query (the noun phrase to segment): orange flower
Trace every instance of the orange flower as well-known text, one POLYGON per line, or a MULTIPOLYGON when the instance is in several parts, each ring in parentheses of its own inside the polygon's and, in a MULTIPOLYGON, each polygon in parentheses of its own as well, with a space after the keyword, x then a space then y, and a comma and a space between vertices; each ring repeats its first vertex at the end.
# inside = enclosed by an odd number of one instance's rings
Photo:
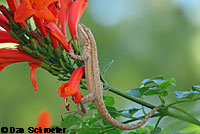
POLYGON ((61 6, 58 16, 58 22, 59 22, 61 26, 61 30, 64 35, 65 37, 66 35, 66 22, 69 15, 69 10, 71 6, 72 2, 72 0, 61 0, 61 6))
MULTIPOLYGON (((14 15, 16 10, 18 8, 18 4, 17 0, 6 0, 10 10, 14 15)), ((26 27, 26 23, 25 22, 21 22, 19 23, 24 29, 26 27)))
POLYGON ((55 23, 51 22, 50 22, 46 24, 45 25, 46 31, 57 40, 61 43, 62 47, 68 52, 69 52, 69 49, 70 47, 67 41, 66 40, 65 36, 63 34, 60 30, 55 23))
POLYGON ((56 1, 58 0, 21 0, 20 6, 17 9, 14 16, 16 22, 21 22, 28 18, 29 17, 33 15, 38 18, 41 19, 47 20, 50 21, 54 21, 55 23, 56 19, 52 13, 47 7, 47 6, 56 1))
POLYGON ((68 23, 69 30, 72 38, 75 37, 74 39, 77 39, 78 35, 77 30, 77 26, 82 14, 87 6, 88 2, 88 0, 75 0, 77 1, 73 1, 69 12, 68 23))
POLYGON ((79 90, 78 92, 79 88, 80 82, 83 74, 85 70, 85 68, 86 67, 83 66, 79 67, 75 70, 73 71, 69 80, 70 81, 66 83, 62 83, 61 87, 58 88, 57 93, 62 97, 66 98, 70 96, 72 96, 73 100, 74 100, 75 104, 78 104, 80 100, 83 96, 81 92, 80 94, 79 90))
MULTIPOLYGON (((38 117, 38 121, 35 127, 36 128, 42 127, 41 128, 43 131, 44 129, 45 128, 50 128, 51 126, 51 117, 49 113, 50 112, 43 110, 45 111, 41 111, 38 117)), ((45 133, 41 133, 39 134, 43 134, 45 133)))
POLYGON ((31 71, 31 81, 34 88, 35 93, 37 90, 36 74, 36 70, 42 62, 42 61, 35 58, 31 56, 26 53, 20 51, 16 49, 0 49, 0 71, 1 71, 7 66, 14 63, 21 62, 33 62, 28 65, 32 68, 31 71))

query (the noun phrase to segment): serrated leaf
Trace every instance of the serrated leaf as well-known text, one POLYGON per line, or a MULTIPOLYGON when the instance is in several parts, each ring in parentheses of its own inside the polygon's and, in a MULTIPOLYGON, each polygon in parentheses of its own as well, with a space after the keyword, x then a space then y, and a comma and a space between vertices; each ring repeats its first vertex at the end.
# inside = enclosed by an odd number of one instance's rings
POLYGON ((115 102, 114 103, 114 98, 111 96, 103 96, 104 102, 106 106, 113 106, 115 102))
POLYGON ((161 94, 161 96, 168 96, 168 92, 166 91, 162 91, 161 94))
POLYGON ((87 125, 89 125, 89 126, 93 124, 94 124, 94 121, 95 123, 98 119, 92 116, 93 117, 89 117, 85 119, 87 121, 87 125))
POLYGON ((193 85, 192 88, 192 90, 197 91, 199 91, 200 93, 200 85, 193 85))
POLYGON ((64 127, 68 128, 72 126, 73 125, 75 125, 79 123, 80 119, 80 117, 76 115, 72 117, 71 118, 72 114, 70 114, 65 117, 63 122, 61 122, 61 126, 64 127))
POLYGON ((171 86, 176 86, 175 82, 177 81, 173 78, 170 79, 168 79, 164 81, 164 82, 159 85, 159 87, 165 89, 163 88, 167 88, 171 86))
POLYGON ((110 115, 114 118, 119 116, 120 114, 115 107, 107 106, 106 107, 110 115))
POLYGON ((200 94, 198 93, 200 92, 196 91, 190 90, 192 91, 177 91, 175 92, 176 98, 180 99, 181 98, 186 98, 191 99, 191 96, 189 95, 200 94))
POLYGON ((139 91, 141 95, 142 96, 143 96, 145 92, 150 88, 148 87, 141 87, 139 91))
POLYGON ((103 78, 104 77, 106 72, 111 65, 113 64, 114 60, 111 60, 104 68, 102 74, 103 78))
POLYGON ((126 93, 135 97, 141 98, 140 89, 141 88, 136 88, 126 91, 126 93))
POLYGON ((167 80, 151 80, 158 85, 160 85, 166 81, 167 80))
POLYGON ((148 82, 152 80, 151 79, 144 79, 142 82, 143 86, 144 85, 148 82))
POLYGON ((161 88, 153 87, 151 88, 150 88, 144 92, 144 95, 148 96, 149 95, 154 95, 158 94, 158 96, 161 92, 161 88))
POLYGON ((127 109, 118 111, 127 116, 131 116, 130 117, 138 111, 141 109, 131 108, 133 109, 127 109))

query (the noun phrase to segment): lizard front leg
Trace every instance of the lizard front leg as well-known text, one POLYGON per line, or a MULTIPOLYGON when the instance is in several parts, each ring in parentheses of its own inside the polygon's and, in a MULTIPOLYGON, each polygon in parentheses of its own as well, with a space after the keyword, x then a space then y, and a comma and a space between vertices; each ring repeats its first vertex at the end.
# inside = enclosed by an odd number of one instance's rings
POLYGON ((82 61, 86 61, 88 58, 89 57, 84 47, 83 54, 81 55, 75 55, 73 49, 71 48, 69 53, 67 54, 69 54, 71 58, 76 59, 82 61))
POLYGON ((75 116, 73 115, 78 114, 82 116, 82 119, 84 117, 87 112, 88 111, 86 106, 84 105, 89 102, 93 102, 95 99, 95 94, 93 93, 91 93, 87 95, 82 98, 79 103, 80 103, 81 109, 77 108, 77 110, 64 113, 66 114, 71 113, 75 113, 71 116, 75 116))

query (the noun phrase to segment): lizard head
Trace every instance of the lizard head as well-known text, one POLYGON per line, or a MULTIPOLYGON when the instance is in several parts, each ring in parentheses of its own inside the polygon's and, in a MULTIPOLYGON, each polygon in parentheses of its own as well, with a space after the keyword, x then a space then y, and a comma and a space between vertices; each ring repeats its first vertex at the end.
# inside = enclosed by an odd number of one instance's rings
POLYGON ((82 24, 79 24, 79 30, 82 42, 84 45, 85 46, 89 46, 90 42, 89 36, 88 33, 91 32, 89 28, 82 24))

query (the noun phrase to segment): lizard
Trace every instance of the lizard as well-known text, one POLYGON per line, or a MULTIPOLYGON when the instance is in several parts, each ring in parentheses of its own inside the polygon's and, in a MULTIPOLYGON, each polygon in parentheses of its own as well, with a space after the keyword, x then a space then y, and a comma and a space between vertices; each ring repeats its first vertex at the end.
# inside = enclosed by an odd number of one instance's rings
POLYGON ((79 24, 79 30, 82 42, 84 44, 83 48, 83 52, 82 55, 75 55, 72 49, 71 50, 69 54, 72 58, 84 61, 85 69, 86 84, 87 86, 88 91, 88 95, 84 96, 80 101, 81 110, 80 108, 73 112, 80 114, 83 117, 87 112, 87 107, 84 105, 89 102, 93 102, 97 110, 103 119, 104 120, 111 125, 117 128, 125 130, 133 130, 140 127, 145 124, 150 117, 158 110, 162 108, 162 106, 158 106, 152 109, 144 118, 144 119, 139 122, 135 124, 125 124, 121 123, 112 117, 111 116, 107 110, 103 100, 103 84, 100 79, 100 76, 98 62, 97 49, 96 42, 92 33, 90 29, 84 25, 83 24, 79 24))

